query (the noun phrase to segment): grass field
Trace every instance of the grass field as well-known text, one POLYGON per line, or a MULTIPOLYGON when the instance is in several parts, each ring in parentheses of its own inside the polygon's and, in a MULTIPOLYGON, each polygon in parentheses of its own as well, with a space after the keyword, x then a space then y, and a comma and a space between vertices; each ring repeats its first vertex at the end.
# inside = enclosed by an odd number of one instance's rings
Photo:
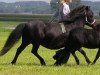
POLYGON ((50 14, 9 14, 5 13, 7 14, 0 14, 0 21, 25 21, 36 20, 40 20, 47 21, 51 19, 52 15, 50 14))
MULTIPOLYGON (((95 65, 87 65, 87 63, 86 63, 84 58, 78 51, 77 54, 78 58, 79 56, 80 61, 80 65, 76 65, 74 58, 73 58, 71 54, 71 56, 67 64, 66 64, 62 66, 58 66, 58 67, 53 65, 54 61, 55 62, 52 57, 55 53, 56 52, 52 50, 52 51, 43 47, 40 47, 38 52, 39 52, 40 55, 44 58, 47 65, 48 66, 41 66, 39 61, 31 52, 31 45, 28 46, 22 53, 19 57, 17 62, 16 65, 11 65, 10 63, 12 60, 15 54, 16 50, 21 43, 21 39, 7 54, 1 57, 0 58, 0 75, 100 75, 100 61, 99 59, 95 65)), ((0 21, 0 49, 2 48, 8 36, 12 30, 12 28, 19 24, 20 22, 21 24, 21 22, 0 21)), ((95 57, 97 50, 98 49, 92 50, 88 50, 90 49, 82 48, 85 50, 91 61, 93 61, 93 60, 95 57)))

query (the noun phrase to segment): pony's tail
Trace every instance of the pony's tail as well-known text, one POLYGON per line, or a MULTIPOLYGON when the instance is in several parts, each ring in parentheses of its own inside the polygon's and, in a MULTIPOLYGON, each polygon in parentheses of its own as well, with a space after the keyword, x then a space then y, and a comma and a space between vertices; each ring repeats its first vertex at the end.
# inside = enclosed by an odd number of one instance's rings
POLYGON ((7 53, 13 46, 20 38, 22 34, 22 32, 26 24, 24 23, 19 24, 13 31, 12 31, 7 40, 4 46, 0 52, 0 56, 1 56, 7 53))

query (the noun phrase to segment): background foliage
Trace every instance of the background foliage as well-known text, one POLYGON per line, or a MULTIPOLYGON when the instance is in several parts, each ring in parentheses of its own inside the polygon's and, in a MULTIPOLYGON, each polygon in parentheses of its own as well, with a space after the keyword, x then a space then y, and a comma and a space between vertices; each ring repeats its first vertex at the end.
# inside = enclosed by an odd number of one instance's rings
MULTIPOLYGON (((55 12, 53 11, 56 11, 58 6, 57 1, 59 0, 51 0, 50 3, 48 3, 41 1, 24 1, 12 3, 8 3, 0 2, 0 13, 16 13, 31 14, 51 14, 55 12)), ((99 6, 100 8, 100 1, 98 2, 84 1, 77 0, 73 0, 73 1, 70 5, 71 9, 73 9, 78 6, 80 5, 84 5, 82 4, 86 5, 91 6, 91 9, 95 12, 93 13, 99 14, 100 10, 99 6)))

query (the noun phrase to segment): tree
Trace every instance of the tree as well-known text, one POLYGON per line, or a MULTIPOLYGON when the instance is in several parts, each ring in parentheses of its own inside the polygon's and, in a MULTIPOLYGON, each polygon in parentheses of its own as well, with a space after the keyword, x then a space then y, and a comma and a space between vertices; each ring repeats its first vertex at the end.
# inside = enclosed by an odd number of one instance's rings
POLYGON ((81 1, 82 0, 72 0, 74 1, 70 4, 70 8, 73 9, 80 5, 81 1))
POLYGON ((59 3, 58 5, 59 0, 52 0, 50 1, 51 9, 52 11, 56 11, 58 9, 59 3))

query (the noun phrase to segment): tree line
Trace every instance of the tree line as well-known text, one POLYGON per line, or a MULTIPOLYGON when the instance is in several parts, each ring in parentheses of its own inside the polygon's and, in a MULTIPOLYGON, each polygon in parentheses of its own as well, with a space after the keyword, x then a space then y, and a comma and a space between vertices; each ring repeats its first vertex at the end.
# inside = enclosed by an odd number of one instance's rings
POLYGON ((20 1, 22 2, 8 3, 0 2, 0 13, 33 13, 37 14, 50 13, 51 11, 51 9, 50 4, 42 1, 20 1))
MULTIPOLYGON (((53 11, 56 11, 58 7, 58 3, 56 3, 60 0, 51 0, 50 3, 45 2, 41 1, 24 1, 12 3, 8 3, 0 2, 0 13, 28 13, 31 14, 29 13, 34 14, 51 14, 55 12, 53 11)), ((76 0, 72 0, 74 1, 70 4, 70 8, 73 9, 78 6, 80 5, 84 5, 82 4, 91 6, 92 10, 97 14, 99 14, 100 12, 100 7, 99 9, 100 5, 100 2, 96 2, 86 1, 76 0)))

